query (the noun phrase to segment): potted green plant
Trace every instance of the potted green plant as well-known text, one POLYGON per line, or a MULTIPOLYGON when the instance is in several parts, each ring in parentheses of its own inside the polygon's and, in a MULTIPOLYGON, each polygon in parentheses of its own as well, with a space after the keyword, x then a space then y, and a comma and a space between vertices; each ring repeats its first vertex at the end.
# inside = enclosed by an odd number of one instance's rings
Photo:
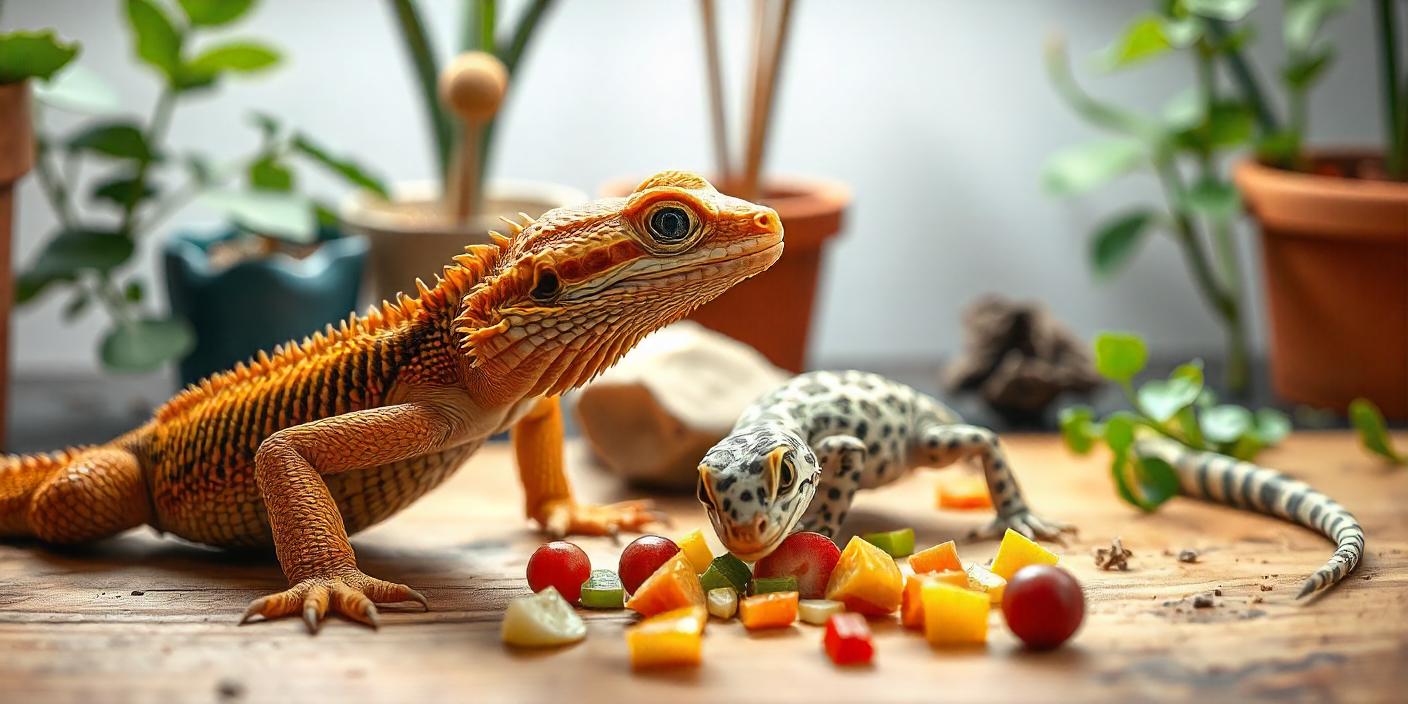
POLYGON ((1247 310, 1233 229, 1245 205, 1260 223, 1271 333, 1272 378, 1278 393, 1285 399, 1343 411, 1355 396, 1369 397, 1393 417, 1408 416, 1408 284, 1408 184, 1404 184, 1405 125, 1398 22, 1393 0, 1374 0, 1379 36, 1387 140, 1384 150, 1316 151, 1304 147, 1308 121, 1307 95, 1333 61, 1333 49, 1317 38, 1324 21, 1350 4, 1341 0, 1296 0, 1286 3, 1283 31, 1287 54, 1278 74, 1285 93, 1284 112, 1272 100, 1244 49, 1254 36, 1247 17, 1256 4, 1251 0, 1158 0, 1152 11, 1140 16, 1099 59, 1108 69, 1122 69, 1177 52, 1191 57, 1197 82, 1191 89, 1171 99, 1158 116, 1140 114, 1092 97, 1075 83, 1063 45, 1057 40, 1048 46, 1047 63, 1055 89, 1084 119, 1116 137, 1062 151, 1049 161, 1042 176, 1050 192, 1068 196, 1084 193, 1132 170, 1147 169, 1157 176, 1166 199, 1162 207, 1142 206, 1118 214, 1098 227, 1090 241, 1090 259, 1097 275, 1114 274, 1152 232, 1168 232, 1180 246, 1197 288, 1224 328, 1227 340, 1225 385, 1234 393, 1245 389, 1248 381, 1247 310))
MULTIPOLYGON (((715 164, 715 185, 724 192, 769 205, 777 211, 785 227, 786 249, 779 261, 763 273, 741 283, 691 314, 690 319, 758 349, 774 364, 797 373, 804 369, 824 249, 841 231, 850 196, 849 188, 833 180, 811 177, 780 177, 763 174, 770 126, 793 4, 792 0, 761 1, 756 4, 757 42, 750 71, 752 80, 746 138, 739 168, 733 166, 728 142, 725 99, 713 0, 699 0, 703 29, 715 164)), ((602 186, 605 195, 624 195, 632 190, 639 179, 619 179, 602 186)))
MULTIPOLYGON (((60 226, 17 280, 16 293, 20 304, 63 289, 70 295, 65 315, 72 318, 97 305, 112 319, 99 347, 103 366, 114 371, 148 371, 195 353, 181 369, 186 382, 256 353, 270 336, 283 340, 306 334, 344 315, 355 302, 355 275, 349 279, 343 268, 358 266, 364 245, 338 240, 318 244, 319 232, 331 234, 331 210, 296 190, 290 158, 320 165, 361 188, 381 189, 379 183, 354 163, 334 156, 307 134, 285 132, 271 117, 255 116, 263 138, 250 156, 221 166, 196 153, 179 154, 167 141, 168 128, 179 102, 230 77, 267 71, 281 61, 277 50, 249 38, 221 40, 194 54, 187 49, 195 38, 220 30, 246 15, 253 2, 209 3, 183 0, 178 18, 150 0, 125 0, 125 13, 138 59, 158 73, 163 87, 147 120, 111 114, 111 105, 73 133, 59 138, 40 129, 35 137, 35 171, 60 226), (174 212, 197 199, 223 213, 233 225, 216 236, 187 233, 174 235, 166 246, 172 315, 153 312, 147 304, 149 285, 129 269, 139 241, 155 233, 174 212), (60 158, 68 166, 85 166, 103 171, 81 209, 75 170, 55 167, 60 158), (281 289, 251 272, 279 272, 300 286, 281 289), (238 329, 243 324, 259 328, 253 338, 238 329), (246 317, 230 317, 229 311, 243 311, 246 317)), ((90 111, 100 103, 74 86, 92 81, 65 80, 66 72, 40 98, 41 105, 90 111)))
MULTIPOLYGON (((456 185, 448 176, 454 171, 456 150, 463 150, 461 132, 455 129, 456 117, 441 99, 442 64, 415 0, 394 0, 392 4, 399 33, 413 68, 436 166, 443 179, 392 184, 390 197, 369 190, 355 194, 342 208, 342 216, 347 225, 371 239, 368 285, 373 297, 387 297, 410 286, 417 277, 430 280, 452 256, 462 253, 465 245, 489 242, 488 232, 503 227, 500 218, 525 213, 534 218, 547 210, 584 201, 586 195, 569 187, 546 182, 498 179, 484 182, 493 155, 497 118, 492 117, 476 131, 471 170, 477 183, 484 183, 467 218, 455 217, 447 203, 456 185)), ((502 66, 510 88, 541 21, 553 5, 553 0, 531 0, 503 35, 495 34, 498 22, 497 4, 489 0, 464 2, 464 30, 461 53, 479 52, 494 56, 502 66)))

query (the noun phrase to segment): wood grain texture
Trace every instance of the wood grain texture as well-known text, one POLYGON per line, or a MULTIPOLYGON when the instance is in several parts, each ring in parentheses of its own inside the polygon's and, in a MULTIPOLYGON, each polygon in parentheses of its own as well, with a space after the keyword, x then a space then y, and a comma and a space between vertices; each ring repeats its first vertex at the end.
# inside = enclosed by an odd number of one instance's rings
MULTIPOLYGON (((1049 654, 1023 652, 995 612, 986 649, 938 652, 892 623, 877 623, 877 661, 870 669, 837 670, 822 655, 819 629, 800 624, 778 632, 751 636, 735 623, 712 623, 707 630, 704 665, 698 670, 632 674, 621 630, 633 620, 620 613, 590 613, 587 642, 550 652, 511 652, 499 645, 498 622, 506 600, 527 592, 522 569, 538 537, 524 521, 507 445, 488 445, 441 488, 386 524, 354 537, 363 570, 374 576, 406 583, 426 593, 435 611, 384 609, 381 632, 336 619, 311 638, 297 620, 235 626, 248 600, 285 586, 273 557, 227 553, 156 537, 145 528, 85 549, 59 551, 28 544, 0 544, 0 681, 5 701, 662 701, 1087 701, 1198 700, 1383 701, 1401 697, 1408 683, 1408 471, 1385 468, 1359 451, 1348 434, 1299 433, 1264 460, 1313 483, 1356 513, 1368 533, 1368 556, 1347 582, 1310 606, 1291 600, 1298 585, 1334 550, 1324 538, 1277 520, 1181 499, 1154 515, 1140 515, 1116 501, 1101 458, 1070 458, 1049 435, 1008 438, 1009 453, 1035 510, 1080 526, 1080 538, 1064 549, 1062 562, 1083 580, 1089 601, 1086 624, 1071 645, 1049 654), (1118 534, 1134 553, 1129 572, 1099 572, 1089 553, 1118 534), (1193 608, 1193 596, 1221 589, 1212 608, 1193 608), (1198 563, 1179 563, 1173 554, 1186 547, 1201 551, 1198 563)), ((921 546, 952 537, 988 518, 933 509, 935 474, 922 472, 894 485, 858 496, 851 531, 915 525, 921 546)), ((575 445, 571 463, 586 496, 600 501, 627 498, 614 482, 591 470, 575 445)), ((677 520, 668 535, 705 525, 705 517, 691 498, 665 502, 677 520)), ((619 550, 607 538, 579 540, 599 567, 614 567, 619 550)), ((996 543, 960 544, 965 559, 987 560, 996 543)))

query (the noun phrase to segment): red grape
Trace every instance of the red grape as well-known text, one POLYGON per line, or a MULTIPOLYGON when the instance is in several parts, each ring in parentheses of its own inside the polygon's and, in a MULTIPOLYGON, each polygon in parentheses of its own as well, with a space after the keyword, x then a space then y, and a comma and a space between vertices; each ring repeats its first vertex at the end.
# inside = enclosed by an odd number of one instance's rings
POLYGON ((636 539, 623 550, 618 567, 618 574, 627 593, 634 593, 641 584, 662 565, 681 550, 677 544, 666 538, 654 535, 645 535, 636 539))
POLYGON ((1006 587, 1002 603, 1002 609, 1009 629, 1030 647, 1038 649, 1054 648, 1065 642, 1079 627, 1083 619, 1085 608, 1084 596, 1079 582, 1067 571, 1051 565, 1031 565, 1017 571, 1006 587))
POLYGON ((814 532, 797 532, 786 537, 773 552, 756 562, 754 568, 754 578, 765 578, 792 576, 797 578, 800 597, 804 599, 819 599, 824 597, 829 579, 840 557, 840 550, 830 538, 814 532))
POLYGON ((572 543, 564 541, 555 541, 539 547, 530 558, 527 565, 527 579, 531 590, 536 593, 550 586, 555 588, 570 604, 576 604, 579 599, 582 585, 591 576, 591 565, 588 557, 582 549, 572 543))

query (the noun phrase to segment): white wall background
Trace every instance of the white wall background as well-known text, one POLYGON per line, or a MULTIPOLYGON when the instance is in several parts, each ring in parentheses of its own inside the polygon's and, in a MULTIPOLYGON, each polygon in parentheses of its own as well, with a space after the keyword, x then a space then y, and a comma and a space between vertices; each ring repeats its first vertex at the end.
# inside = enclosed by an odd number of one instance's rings
MULTIPOLYGON (((1060 104, 1046 82, 1040 55, 1045 36, 1060 28, 1078 58, 1106 45, 1146 3, 1079 0, 800 1, 777 109, 770 163, 774 171, 834 176, 852 185, 856 201, 844 239, 831 250, 812 358, 817 365, 927 359, 957 349, 960 307, 986 290, 1044 300, 1084 336, 1103 328, 1135 328, 1171 351, 1219 347, 1220 330, 1199 303, 1172 242, 1161 238, 1143 251, 1134 266, 1110 284, 1093 284, 1084 260, 1085 234, 1106 215, 1139 201, 1158 198, 1153 179, 1137 175, 1074 203, 1052 200, 1038 188, 1039 166, 1054 149, 1097 136, 1060 104)), ((551 180, 593 191, 604 180, 671 167, 710 168, 698 11, 691 0, 563 0, 544 22, 507 107, 493 175, 551 180)), ((230 81, 218 92, 179 104, 173 123, 172 144, 229 159, 254 148, 256 135, 245 117, 252 110, 270 111, 397 179, 427 178, 434 170, 409 67, 387 3, 368 0, 286 0, 262 3, 231 35, 250 35, 275 43, 286 52, 287 65, 267 76, 230 81)), ((146 114, 155 95, 155 80, 133 60, 119 2, 84 0, 9 0, 0 19, 6 28, 51 26, 85 45, 81 60, 111 82, 133 109, 146 114)), ((1326 33, 1340 47, 1339 61, 1312 101, 1313 135, 1321 143, 1378 142, 1380 116, 1370 7, 1363 0, 1326 33)), ((51 295, 16 318, 16 363, 20 373, 94 369, 94 344, 104 320, 92 313, 71 326, 61 323, 62 297, 51 295)), ((1078 64, 1089 88, 1152 111, 1191 82, 1191 66, 1176 58, 1108 78, 1078 64)), ((20 188, 17 261, 28 262, 55 223, 31 178, 20 188)), ((741 108, 742 65, 750 50, 749 3, 725 0, 723 22, 735 108, 741 108)), ((1280 3, 1268 2, 1255 16, 1261 30, 1254 55, 1268 72, 1280 59, 1280 3)), ((423 1, 442 55, 458 43, 460 6, 451 0, 423 1)), ((1254 274, 1248 286, 1261 342, 1261 304, 1251 232, 1245 232, 1242 247, 1254 274)), ((211 213, 190 207, 170 225, 214 223, 211 213)), ((155 275, 150 241, 140 270, 155 275)), ((522 3, 504 2, 509 17, 522 3)))

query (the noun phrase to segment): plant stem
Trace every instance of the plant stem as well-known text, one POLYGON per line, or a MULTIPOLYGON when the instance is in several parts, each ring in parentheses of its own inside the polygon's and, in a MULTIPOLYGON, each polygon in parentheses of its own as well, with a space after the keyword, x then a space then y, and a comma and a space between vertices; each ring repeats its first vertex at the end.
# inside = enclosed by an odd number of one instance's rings
MULTIPOLYGON (((535 33, 536 28, 547 11, 552 7, 554 0, 535 0, 523 10, 515 24, 514 29, 507 43, 499 42, 497 54, 509 74, 510 80, 509 86, 511 92, 513 76, 535 33)), ((479 164, 480 171, 479 182, 485 185, 488 168, 491 161, 493 140, 497 118, 485 124, 481 132, 480 152, 481 158, 479 164)), ((503 107, 499 109, 502 114, 503 107)))
POLYGON ((437 166, 437 173, 443 176, 448 170, 453 142, 452 127, 439 102, 437 84, 439 70, 434 50, 413 0, 392 0, 403 42, 409 55, 419 84, 421 97, 426 117, 433 139, 432 145, 437 166))
POLYGON ((479 32, 478 50, 493 54, 497 52, 494 34, 496 26, 496 0, 477 0, 477 24, 479 32))
POLYGON ((1224 21, 1209 19, 1206 23, 1207 29, 1224 58, 1234 81, 1238 86, 1246 101, 1251 107, 1263 138, 1278 133, 1280 129, 1277 119, 1261 88, 1258 80, 1239 49, 1228 45, 1228 33, 1224 21))
POLYGON ((70 208, 66 189, 62 181, 54 173, 49 162, 47 140, 39 136, 35 141, 34 170, 43 194, 44 194, 61 225, 66 230, 75 230, 76 220, 70 208))
POLYGON ((1397 18, 1392 0, 1378 0, 1377 6, 1380 31, 1380 48, 1385 107, 1386 153, 1386 168, 1390 177, 1404 181, 1408 165, 1408 131, 1405 127, 1408 123, 1400 93, 1397 18))
MULTIPOLYGON (((164 88, 158 97, 151 120, 144 136, 149 152, 153 152, 156 146, 162 139, 169 125, 171 113, 174 106, 175 94, 171 88, 164 88)), ((136 233, 134 229, 136 213, 141 197, 132 197, 124 204, 118 234, 134 240, 136 233)), ((149 170, 154 155, 150 153, 144 158, 139 160, 136 172, 134 176, 132 190, 134 194, 144 193, 149 170)))

